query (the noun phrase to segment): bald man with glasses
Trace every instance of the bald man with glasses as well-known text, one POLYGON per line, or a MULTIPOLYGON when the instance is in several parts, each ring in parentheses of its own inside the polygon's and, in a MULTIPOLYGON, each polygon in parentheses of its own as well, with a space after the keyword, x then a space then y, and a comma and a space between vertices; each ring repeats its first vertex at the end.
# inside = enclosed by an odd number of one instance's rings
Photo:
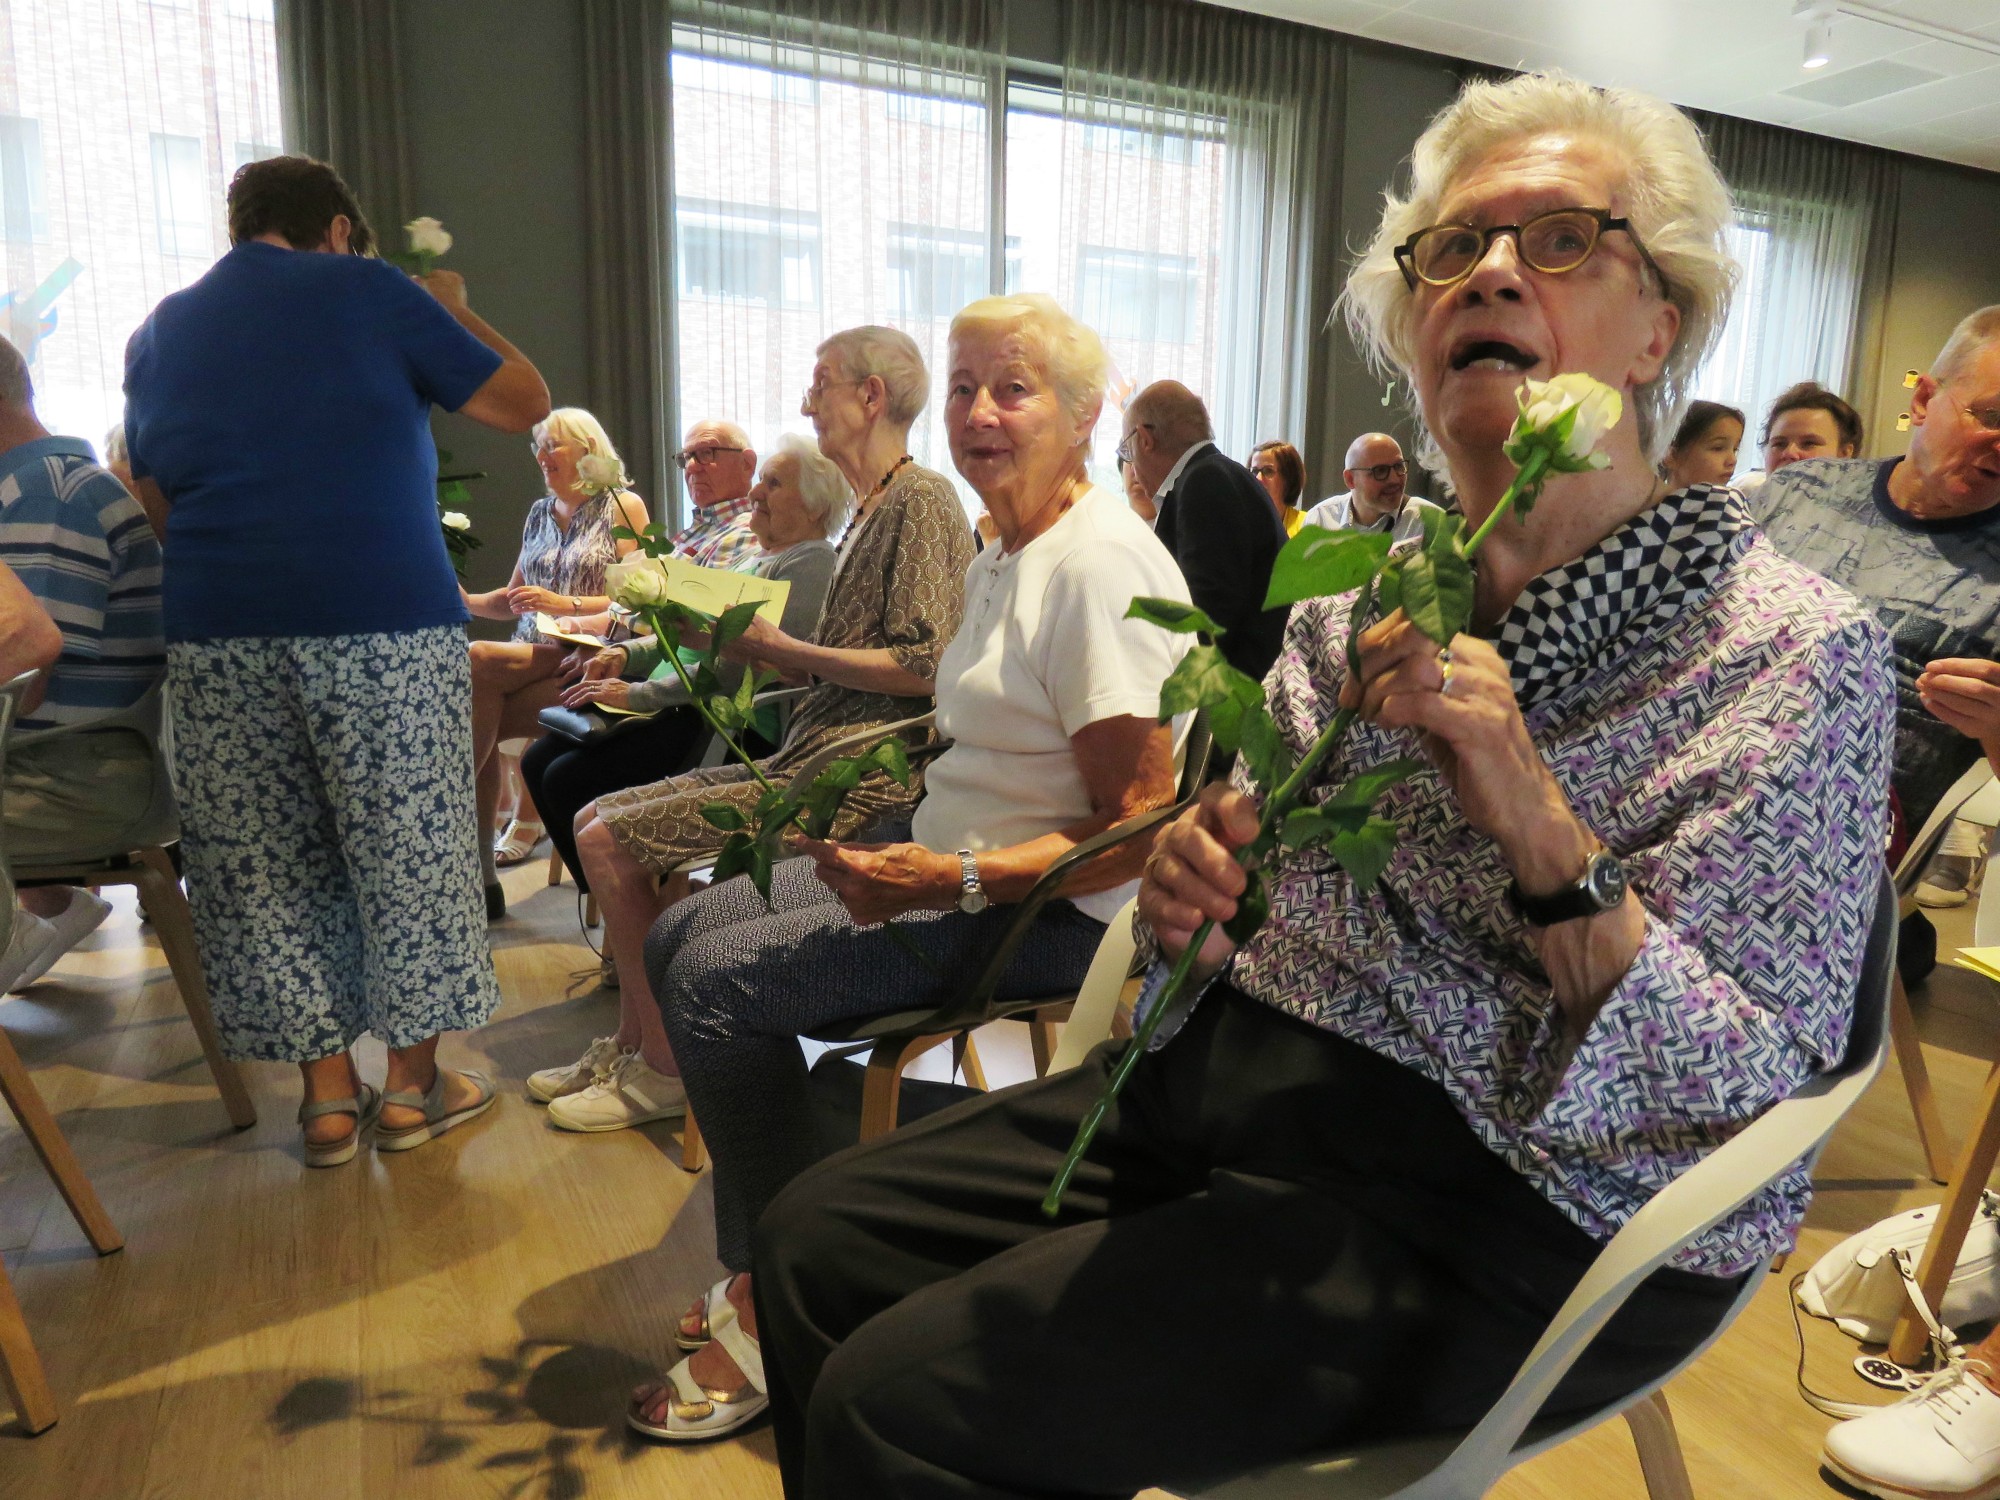
POLYGON ((1373 432, 1356 438, 1346 453, 1343 477, 1349 491, 1325 499, 1307 513, 1304 524, 1331 529, 1389 530, 1407 499, 1407 463, 1398 441, 1387 433, 1373 432))
POLYGON ((762 551, 749 525, 751 506, 748 496, 755 480, 757 457, 744 430, 732 422, 709 420, 696 423, 688 430, 683 448, 672 457, 676 468, 681 472, 694 512, 687 526, 671 538, 676 554, 703 566, 727 569, 757 558, 762 551))

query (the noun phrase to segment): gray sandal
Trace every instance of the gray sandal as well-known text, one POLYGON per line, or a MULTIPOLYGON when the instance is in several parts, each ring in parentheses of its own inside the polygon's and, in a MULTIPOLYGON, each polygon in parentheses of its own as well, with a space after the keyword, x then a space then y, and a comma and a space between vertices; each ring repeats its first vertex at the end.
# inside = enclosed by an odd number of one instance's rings
POLYGON ((444 1102, 446 1079, 452 1071, 440 1066, 430 1090, 422 1095, 410 1090, 393 1091, 382 1095, 381 1104, 423 1110, 425 1118, 421 1124, 398 1131, 377 1125, 375 1142, 378 1153, 413 1149, 480 1115, 492 1106, 498 1096, 493 1085, 482 1073, 470 1070, 456 1070, 479 1089, 479 1096, 474 1103, 454 1111, 446 1111, 444 1102))
POLYGON ((305 1165, 316 1168, 337 1166, 352 1160, 357 1153, 361 1135, 377 1118, 384 1097, 378 1090, 365 1082, 359 1084, 360 1097, 349 1096, 301 1104, 297 1121, 302 1127, 311 1120, 333 1114, 352 1114, 355 1118, 354 1127, 347 1135, 334 1142, 318 1143, 308 1138, 303 1140, 305 1165))

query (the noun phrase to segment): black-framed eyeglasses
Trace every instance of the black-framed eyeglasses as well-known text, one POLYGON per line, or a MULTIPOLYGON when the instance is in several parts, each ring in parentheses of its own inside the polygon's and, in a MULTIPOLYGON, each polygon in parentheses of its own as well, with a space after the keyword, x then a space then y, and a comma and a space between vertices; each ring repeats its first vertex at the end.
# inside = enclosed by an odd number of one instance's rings
POLYGON ((1414 291, 1419 282, 1446 288, 1465 280, 1484 260, 1497 236, 1514 234, 1521 260, 1532 269, 1551 276, 1573 271, 1590 259, 1606 231, 1624 232, 1659 285, 1663 297, 1670 295, 1670 283, 1624 216, 1614 216, 1601 208, 1561 208, 1531 217, 1523 223, 1482 227, 1447 222, 1419 230, 1395 249, 1394 256, 1409 288, 1414 291))
POLYGON ((1279 472, 1275 465, 1266 465, 1251 466, 1250 473, 1257 479, 1263 479, 1277 476, 1279 472))
POLYGON ((1351 471, 1356 474, 1365 474, 1378 483, 1383 483, 1393 478, 1404 478, 1407 474, 1407 461, 1399 460, 1394 462, 1357 468, 1351 471))
POLYGON ((739 453, 745 451, 742 447, 715 444, 704 444, 676 451, 671 457, 676 468, 685 468, 691 461, 705 467, 716 462, 719 456, 726 453, 739 453))
POLYGON ((1122 463, 1130 463, 1134 461, 1135 455, 1133 440, 1139 430, 1143 429, 1149 431, 1154 430, 1152 423, 1137 423, 1132 431, 1124 435, 1114 450, 1116 458, 1122 463))

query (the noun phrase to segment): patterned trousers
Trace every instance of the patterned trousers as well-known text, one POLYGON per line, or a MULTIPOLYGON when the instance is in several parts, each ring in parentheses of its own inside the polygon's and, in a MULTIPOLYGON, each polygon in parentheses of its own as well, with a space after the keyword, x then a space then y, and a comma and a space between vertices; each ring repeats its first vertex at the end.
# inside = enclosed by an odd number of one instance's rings
POLYGON ((169 644, 168 661, 188 893, 224 1050, 242 1059, 302 1061, 333 1055, 368 1031, 395 1048, 484 1023, 499 1003, 479 879, 472 774, 469 667, 461 628, 441 625, 418 630, 325 637, 239 638, 169 644))
MULTIPOLYGON (((675 905, 656 922, 646 942, 646 968, 713 1164, 718 1257, 732 1272, 749 1269, 752 1228, 775 1193, 820 1157, 799 1035, 836 1022, 942 1002, 954 987, 972 984, 1014 917, 1012 907, 994 906, 979 914, 919 910, 896 919, 899 930, 924 953, 936 972, 923 967, 882 926, 858 927, 815 872, 811 859, 783 861, 773 872, 769 910, 746 878, 730 879, 675 905)), ((997 988, 999 998, 1051 993, 1080 984, 1106 929, 1065 900, 1044 907, 997 988)))

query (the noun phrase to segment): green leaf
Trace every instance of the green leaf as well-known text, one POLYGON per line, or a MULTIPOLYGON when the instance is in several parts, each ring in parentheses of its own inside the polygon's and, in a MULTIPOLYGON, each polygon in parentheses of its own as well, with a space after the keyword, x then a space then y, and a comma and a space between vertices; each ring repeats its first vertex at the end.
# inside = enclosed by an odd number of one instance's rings
POLYGON ((1406 780, 1424 768, 1426 762, 1410 757, 1403 757, 1355 774, 1329 797, 1324 805, 1329 809, 1371 809, 1384 792, 1406 780))
POLYGON ((1296 808, 1287 815, 1280 828, 1280 842, 1288 848, 1298 849, 1325 842, 1337 835, 1356 833, 1367 820, 1367 812, 1357 809, 1330 809, 1322 807, 1296 808))
POLYGON ((1238 899, 1236 913, 1229 921, 1222 924, 1222 929, 1229 938, 1239 946, 1248 941, 1264 923, 1269 914, 1269 900, 1261 870, 1253 868, 1247 871, 1248 883, 1244 892, 1238 899))
POLYGON ((750 871, 757 842, 751 832, 740 830, 730 832, 723 842, 714 867, 713 883, 718 883, 750 871))
POLYGON ((1345 647, 1345 655, 1350 678, 1358 683, 1362 677, 1359 636, 1368 622, 1368 617, 1377 585, 1387 579, 1391 569, 1386 569, 1377 578, 1364 585, 1357 593, 1350 609, 1345 647))
POLYGON ((1401 562, 1401 606, 1407 618, 1427 637, 1441 646, 1446 645, 1470 623, 1474 593, 1474 577, 1470 563, 1457 551, 1441 550, 1414 553, 1401 562))
POLYGON ((1354 833, 1337 833, 1328 841, 1332 854, 1353 880, 1358 891, 1365 892, 1373 888, 1393 858, 1397 844, 1397 825, 1386 819, 1371 817, 1354 833))
POLYGON ((1218 637, 1226 632, 1201 610, 1188 603, 1158 597, 1141 596, 1133 598, 1124 618, 1144 620, 1176 633, 1204 632, 1213 637, 1218 637))
POLYGON ((1388 534, 1347 530, 1332 531, 1316 526, 1303 526, 1277 555, 1263 607, 1272 608, 1310 598, 1340 595, 1359 587, 1382 568, 1392 540, 1388 534))
POLYGON ((748 828, 749 820, 740 808, 733 803, 721 802, 712 802, 703 805, 700 811, 702 818, 712 826, 727 832, 748 828))
POLYGON ((1251 716, 1264 714, 1264 699, 1262 685, 1244 674, 1238 673, 1230 680, 1231 695, 1207 707, 1209 729, 1216 744, 1227 754, 1236 754, 1243 742, 1245 723, 1251 716))
POLYGON ((712 654, 719 655, 724 648, 743 634, 760 607, 756 601, 745 601, 727 609, 716 619, 711 632, 712 639, 710 649, 712 654))
POLYGON ((1219 649, 1211 645, 1198 645, 1189 650, 1162 685, 1160 703, 1160 718, 1163 722, 1181 713, 1197 709, 1206 709, 1231 700, 1247 702, 1243 684, 1249 684, 1261 702, 1261 686, 1229 665, 1219 649))
POLYGON ((1377 577, 1376 586, 1383 617, 1391 614, 1402 606, 1401 573, 1400 566, 1389 566, 1377 577))
POLYGON ((747 721, 747 716, 738 706, 734 699, 726 695, 716 694, 705 699, 706 710, 713 723, 732 735, 743 728, 747 721))
POLYGON ((898 737, 891 736, 878 743, 868 752, 867 759, 900 787, 908 788, 912 775, 906 748, 898 737))
POLYGON ((1242 713, 1240 755, 1259 789, 1267 793, 1279 787, 1290 774, 1295 763, 1291 750, 1267 712, 1261 706, 1242 713))

